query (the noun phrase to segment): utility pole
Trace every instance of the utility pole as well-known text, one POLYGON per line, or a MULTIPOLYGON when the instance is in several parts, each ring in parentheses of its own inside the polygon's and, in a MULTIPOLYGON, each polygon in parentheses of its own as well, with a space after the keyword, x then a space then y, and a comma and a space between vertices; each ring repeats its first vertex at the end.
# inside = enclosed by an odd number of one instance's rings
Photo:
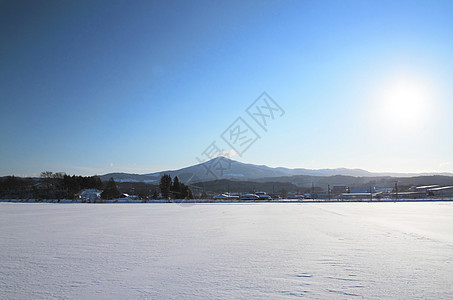
POLYGON ((370 201, 374 200, 373 199, 372 190, 372 186, 370 186, 370 201))
POLYGON ((312 189, 311 198, 314 199, 314 184, 312 181, 312 189))
POLYGON ((397 201, 398 199, 398 181, 395 181, 395 195, 397 201))
POLYGON ((328 199, 330 202, 330 196, 331 198, 330 193, 330 185, 328 185, 328 199))

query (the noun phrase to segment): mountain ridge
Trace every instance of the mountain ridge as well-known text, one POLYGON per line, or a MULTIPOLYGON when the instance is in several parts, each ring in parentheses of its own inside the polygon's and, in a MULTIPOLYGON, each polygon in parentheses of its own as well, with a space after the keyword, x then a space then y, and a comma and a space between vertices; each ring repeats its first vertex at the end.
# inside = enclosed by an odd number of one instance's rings
POLYGON ((268 178, 288 177, 301 175, 316 176, 333 176, 338 175, 358 177, 381 177, 379 176, 396 177, 431 176, 435 175, 448 176, 453 176, 453 174, 445 172, 441 173, 432 172, 416 173, 378 172, 370 172, 359 168, 351 169, 346 168, 326 169, 315 169, 276 167, 275 168, 264 165, 258 165, 240 162, 221 156, 210 160, 194 165, 175 170, 169 170, 144 174, 138 174, 119 172, 105 174, 100 176, 103 181, 113 178, 117 181, 124 182, 135 182, 158 183, 160 178, 164 174, 168 174, 173 177, 177 175, 181 182, 198 182, 215 180, 219 179, 240 180, 252 180, 268 178))

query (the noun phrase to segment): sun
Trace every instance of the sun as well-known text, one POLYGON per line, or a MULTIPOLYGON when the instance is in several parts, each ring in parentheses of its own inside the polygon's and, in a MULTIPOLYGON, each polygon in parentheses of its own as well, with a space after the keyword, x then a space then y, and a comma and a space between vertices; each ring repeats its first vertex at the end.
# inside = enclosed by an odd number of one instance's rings
POLYGON ((394 128, 416 128, 423 124, 426 120, 429 114, 432 96, 429 86, 428 81, 422 80, 413 76, 409 76, 405 75, 392 78, 383 84, 380 88, 377 94, 377 112, 381 120, 385 121, 394 128))

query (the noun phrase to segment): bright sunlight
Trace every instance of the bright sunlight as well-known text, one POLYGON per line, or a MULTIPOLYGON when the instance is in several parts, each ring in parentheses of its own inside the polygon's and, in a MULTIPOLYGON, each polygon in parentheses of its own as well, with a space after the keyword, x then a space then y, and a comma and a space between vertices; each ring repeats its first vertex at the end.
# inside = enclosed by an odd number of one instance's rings
POLYGON ((389 123, 392 128, 397 127, 397 129, 407 129, 420 127, 428 120, 433 104, 434 95, 429 83, 429 81, 418 78, 414 76, 400 75, 388 81, 382 85, 377 93, 377 106, 379 117, 382 120, 389 123))

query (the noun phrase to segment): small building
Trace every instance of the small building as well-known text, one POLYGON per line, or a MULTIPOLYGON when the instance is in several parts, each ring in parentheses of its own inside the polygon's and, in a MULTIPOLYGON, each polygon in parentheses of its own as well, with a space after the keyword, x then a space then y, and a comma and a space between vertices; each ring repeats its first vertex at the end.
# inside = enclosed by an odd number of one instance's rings
MULTIPOLYGON (((353 193, 370 193, 370 187, 361 187, 363 188, 358 188, 350 189, 350 192, 353 193)), ((371 187, 372 192, 376 192, 375 187, 371 187)))
POLYGON ((228 193, 224 193, 222 194, 213 196, 213 199, 218 200, 235 200, 239 199, 239 196, 233 195, 228 193))
POLYGON ((441 198, 446 197, 451 198, 449 197, 453 197, 453 186, 446 186, 444 187, 437 187, 428 189, 428 194, 432 196, 441 198))
POLYGON ((78 199, 82 200, 82 202, 95 202, 100 199, 101 199, 101 195, 102 191, 101 190, 93 189, 85 189, 81 191, 76 195, 78 199))
POLYGON ((245 194, 241 195, 240 199, 243 200, 258 200, 259 198, 259 196, 255 194, 245 194))
POLYGON ((340 198, 343 200, 378 200, 382 198, 382 193, 371 193, 363 192, 361 193, 344 193, 340 195, 340 198))
POLYGON ((439 187, 439 185, 425 185, 423 186, 415 186, 410 188, 411 193, 412 192, 416 192, 425 193, 425 195, 428 195, 428 190, 431 189, 439 187))
POLYGON ((264 192, 258 192, 254 193, 259 197, 259 200, 272 200, 271 196, 264 192))
POLYGON ((333 195, 337 195, 349 192, 349 188, 345 185, 340 185, 342 186, 338 185, 340 186, 333 186, 332 190, 331 188, 331 192, 333 195))
POLYGON ((139 200, 139 197, 136 195, 130 195, 126 193, 123 193, 120 198, 122 198, 130 200, 139 200))
POLYGON ((397 192, 399 193, 392 192, 390 195, 391 198, 406 199, 422 199, 427 197, 427 193, 424 191, 416 191, 414 192, 397 192))

